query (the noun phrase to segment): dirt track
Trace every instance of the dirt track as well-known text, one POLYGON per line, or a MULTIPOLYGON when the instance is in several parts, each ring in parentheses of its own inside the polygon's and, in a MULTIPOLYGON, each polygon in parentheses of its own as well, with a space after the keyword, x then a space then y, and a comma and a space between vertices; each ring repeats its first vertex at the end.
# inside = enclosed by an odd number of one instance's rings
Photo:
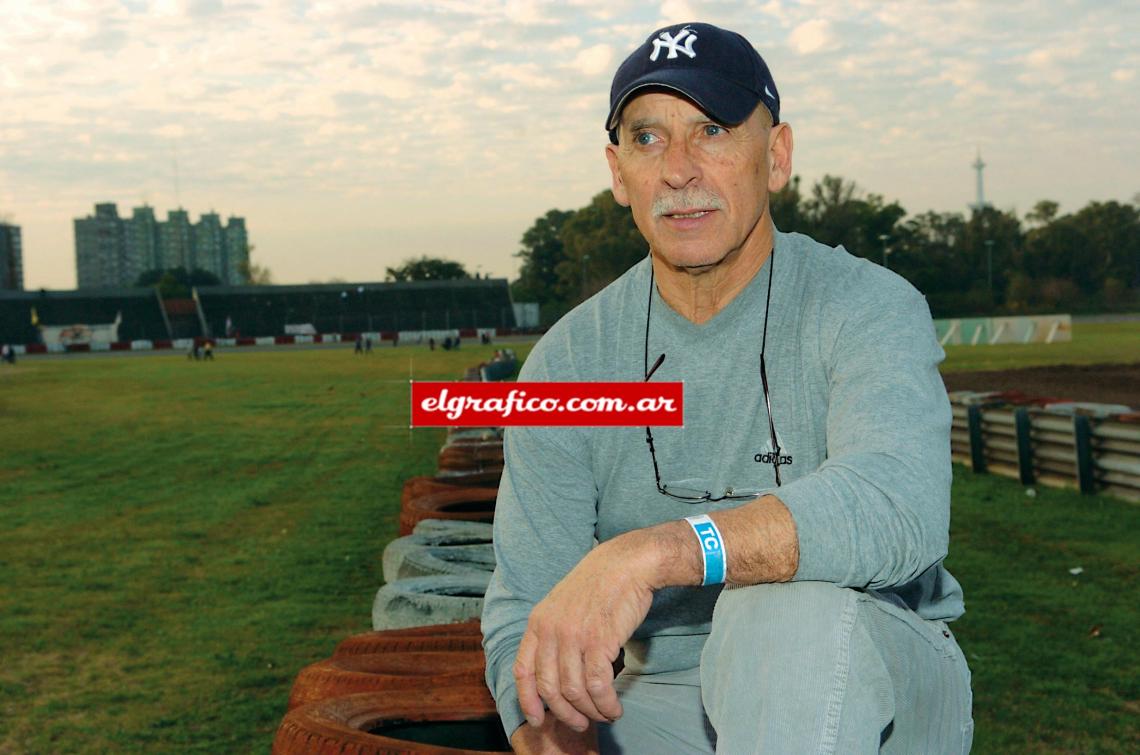
POLYGON ((948 390, 1004 391, 1018 390, 1027 395, 1082 401, 1121 404, 1140 410, 1140 364, 1104 364, 1100 365, 1038 367, 1004 371, 957 372, 942 375, 948 390))

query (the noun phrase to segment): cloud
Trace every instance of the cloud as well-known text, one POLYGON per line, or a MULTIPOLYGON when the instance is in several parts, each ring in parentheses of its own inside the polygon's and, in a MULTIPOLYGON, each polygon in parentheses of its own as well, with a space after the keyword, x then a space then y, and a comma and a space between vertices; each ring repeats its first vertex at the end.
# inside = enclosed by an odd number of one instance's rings
POLYGON ((731 3, 628 0, 506 3, 501 0, 328 0, 306 4, 282 0, 161 0, 157 3, 92 0, 84 3, 7 2, 0 44, 0 193, 17 222, 26 217, 31 285, 67 285, 75 279, 70 222, 97 200, 118 198, 123 207, 146 196, 161 210, 174 205, 173 158, 180 164, 181 202, 196 212, 213 205, 246 217, 265 261, 319 259, 332 275, 355 278, 363 260, 397 262, 410 247, 388 247, 377 239, 393 239, 430 253, 483 255, 486 268, 507 275, 521 231, 550 207, 579 207, 609 182, 602 151, 609 79, 615 66, 662 21, 704 20, 743 32, 761 50, 777 78, 785 116, 797 127, 797 167, 808 185, 825 171, 902 200, 909 211, 962 206, 972 190, 968 165, 978 142, 994 163, 993 196, 1044 195, 1133 193, 1138 160, 1130 125, 1138 120, 1133 12, 1088 0, 914 3, 907 0, 760 0, 731 3), (1017 185, 1019 165, 999 166, 1001 154, 1019 155, 1023 173, 1093 133, 1108 158, 1089 161, 1063 185, 1017 185), (477 226, 488 246, 449 243, 451 229, 477 226), (329 233, 354 242, 323 247, 329 233), (321 232, 282 233, 307 223, 321 232))
POLYGON ((604 44, 598 44, 580 51, 572 62, 571 67, 588 76, 595 76, 610 71, 613 57, 613 51, 610 45, 604 44))
POLYGON ((799 25, 791 33, 788 40, 791 47, 797 52, 804 55, 814 53, 835 46, 835 38, 829 21, 822 19, 816 19, 799 25))
POLYGON ((695 12, 687 0, 663 0, 661 7, 661 13, 662 25, 681 23, 701 20, 701 15, 695 12))

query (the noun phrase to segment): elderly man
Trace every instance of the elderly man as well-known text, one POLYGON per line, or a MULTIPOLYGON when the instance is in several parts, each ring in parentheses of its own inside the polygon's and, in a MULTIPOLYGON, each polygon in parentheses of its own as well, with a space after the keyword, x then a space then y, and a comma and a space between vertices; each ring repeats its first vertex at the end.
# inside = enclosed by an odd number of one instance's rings
POLYGON ((948 548, 950 411, 937 366, 942 357, 923 296, 888 270, 800 235, 777 232, 769 214, 769 193, 783 188, 791 173, 793 142, 769 68, 744 37, 703 23, 659 29, 621 65, 612 83, 607 153, 616 201, 629 206, 651 256, 557 323, 532 351, 520 381, 684 381, 685 426, 664 428, 510 428, 495 526, 497 564, 482 617, 489 682, 513 745, 518 752, 967 753, 972 737, 969 671, 946 623, 963 613, 961 587, 941 565, 948 548), (624 646, 624 670, 614 679, 613 663, 624 646))

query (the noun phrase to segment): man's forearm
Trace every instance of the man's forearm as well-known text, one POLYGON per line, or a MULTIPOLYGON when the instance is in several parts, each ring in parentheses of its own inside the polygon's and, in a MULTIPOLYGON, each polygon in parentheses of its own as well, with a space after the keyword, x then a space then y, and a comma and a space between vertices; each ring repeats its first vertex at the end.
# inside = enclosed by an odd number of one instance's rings
MULTIPOLYGON (((742 585, 790 581, 797 571, 799 558, 796 528, 791 513, 777 497, 768 495, 738 507, 709 514, 723 537, 727 562, 726 583, 742 585)), ((703 573, 703 555, 700 543, 688 522, 679 520, 628 533, 640 547, 650 548, 656 555, 656 572, 652 578, 654 589, 684 585, 700 585, 703 573)))

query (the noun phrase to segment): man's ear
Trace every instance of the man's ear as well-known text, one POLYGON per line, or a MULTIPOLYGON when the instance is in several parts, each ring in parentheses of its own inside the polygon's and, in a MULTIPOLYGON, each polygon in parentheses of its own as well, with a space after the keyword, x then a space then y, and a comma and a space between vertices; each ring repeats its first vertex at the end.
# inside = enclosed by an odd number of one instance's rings
POLYGON ((605 149, 607 161, 611 172, 612 180, 612 189, 615 200, 622 206, 629 207, 630 203, 622 180, 618 163, 618 145, 607 144, 605 149))
POLYGON ((769 134, 768 145, 769 152, 768 157, 769 167, 768 190, 773 193, 779 191, 786 185, 792 174, 792 157, 794 145, 792 130, 789 124, 781 123, 772 127, 769 134))

